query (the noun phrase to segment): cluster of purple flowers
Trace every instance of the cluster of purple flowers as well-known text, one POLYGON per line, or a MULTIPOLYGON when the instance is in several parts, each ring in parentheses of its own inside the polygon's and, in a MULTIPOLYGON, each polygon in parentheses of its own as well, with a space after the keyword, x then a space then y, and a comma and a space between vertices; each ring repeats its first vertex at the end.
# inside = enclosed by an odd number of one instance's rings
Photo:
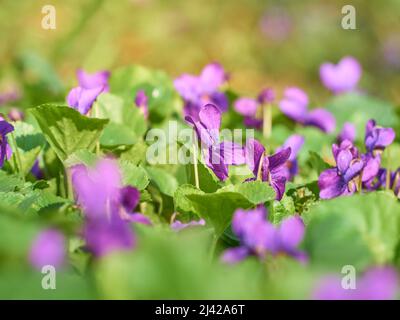
POLYGON ((212 63, 205 66, 198 77, 196 76, 188 74, 184 74, 174 80, 174 84, 175 88, 183 99, 185 104, 184 107, 184 112, 185 116, 189 116, 197 120, 200 108, 206 104, 210 103, 216 106, 222 113, 228 109, 228 100, 226 95, 220 90, 228 80, 229 76, 224 70, 222 66, 218 63, 212 63))
MULTIPOLYGON (((382 186, 386 186, 386 178, 388 175, 386 169, 381 168, 381 155, 384 149, 394 141, 395 137, 395 131, 391 128, 382 128, 377 126, 374 120, 368 120, 366 127, 365 141, 366 153, 361 154, 357 148, 350 139, 354 138, 354 129, 350 124, 346 124, 338 138, 339 144, 333 144, 332 151, 335 161, 336 167, 323 171, 320 176, 318 183, 320 190, 320 197, 323 199, 329 199, 344 195, 348 195, 352 194, 356 191, 367 190, 375 190, 382 186)), ((389 177, 393 176, 393 181, 387 182, 396 193, 397 187, 395 181, 396 173, 391 173, 389 177)))
POLYGON ((77 165, 72 168, 72 180, 78 204, 81 206, 85 214, 85 226, 83 232, 88 249, 97 256, 102 256, 116 250, 126 250, 134 247, 135 243, 135 237, 130 224, 132 222, 146 224, 151 224, 147 217, 134 211, 139 202, 140 194, 136 188, 129 186, 122 186, 121 182, 122 178, 117 164, 114 160, 108 159, 103 159, 98 162, 95 168, 88 168, 83 165, 77 165))
POLYGON ((232 229, 235 234, 240 240, 240 246, 235 248, 227 249, 222 256, 223 261, 229 263, 235 263, 240 261, 251 255, 257 256, 261 259, 265 259, 268 255, 275 256, 281 254, 285 254, 301 261, 306 261, 307 257, 305 253, 297 248, 303 239, 305 227, 302 219, 298 216, 292 216, 283 220, 279 226, 276 226, 267 220, 267 212, 264 206, 260 206, 256 208, 248 211, 239 209, 235 212, 232 222, 232 229))
POLYGON ((221 113, 217 107, 211 104, 208 104, 200 108, 200 112, 195 119, 190 116, 186 116, 186 121, 193 126, 197 136, 201 143, 203 156, 206 164, 215 174, 222 181, 228 178, 228 165, 236 165, 247 164, 255 176, 248 180, 259 180, 268 182, 275 189, 278 201, 282 198, 285 190, 285 183, 296 175, 298 171, 296 157, 305 139, 298 135, 291 136, 279 150, 271 156, 267 156, 265 148, 259 141, 252 139, 248 139, 245 148, 233 142, 225 141, 219 142, 219 132, 221 121, 221 113))

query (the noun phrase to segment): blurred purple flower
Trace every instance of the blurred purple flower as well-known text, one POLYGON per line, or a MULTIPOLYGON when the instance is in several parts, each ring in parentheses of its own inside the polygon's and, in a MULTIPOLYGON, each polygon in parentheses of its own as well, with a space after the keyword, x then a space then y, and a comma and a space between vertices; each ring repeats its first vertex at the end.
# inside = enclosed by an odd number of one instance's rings
POLYGON ((81 87, 85 89, 103 88, 103 92, 108 92, 109 90, 109 86, 108 82, 110 75, 111 74, 107 71, 100 71, 90 74, 81 69, 77 69, 77 77, 80 88, 81 87))
POLYGON ((135 102, 136 106, 140 109, 146 119, 147 119, 149 114, 148 111, 148 98, 145 93, 144 90, 140 90, 136 92, 135 102))
POLYGON ((13 131, 14 131, 14 127, 11 124, 4 120, 0 120, 0 168, 3 167, 5 159, 10 159, 12 154, 12 150, 8 142, 7 138, 7 134, 13 131))
POLYGON ((171 229, 173 229, 175 231, 179 231, 186 228, 190 227, 199 226, 204 226, 206 223, 204 219, 201 219, 197 221, 194 220, 187 223, 182 223, 181 221, 177 220, 174 221, 171 225, 171 229))
POLYGON ((290 87, 285 90, 283 99, 281 100, 279 105, 281 110, 286 116, 295 121, 303 125, 308 126, 314 126, 327 133, 334 131, 336 124, 335 118, 331 113, 324 109, 318 108, 308 111, 308 104, 309 102, 307 94, 299 88, 295 87, 290 87))
POLYGON ((56 268, 60 267, 64 264, 65 256, 65 239, 64 235, 60 232, 56 230, 52 229, 48 229, 41 232, 34 240, 31 246, 29 256, 29 260, 32 265, 37 269, 41 270, 43 266, 50 265, 56 268))
POLYGON ((244 124, 248 127, 253 127, 259 129, 262 127, 263 120, 261 119, 262 113, 261 107, 265 104, 270 103, 274 100, 275 96, 274 92, 271 88, 266 88, 261 91, 256 99, 245 97, 240 98, 236 100, 233 105, 235 111, 244 116, 244 124))
POLYGON ((381 53, 383 57, 384 62, 392 69, 399 69, 400 67, 400 38, 398 34, 392 34, 386 39, 384 41, 381 49, 381 53))
POLYGON ((190 116, 195 119, 199 111, 200 107, 206 104, 211 103, 215 105, 223 112, 227 110, 228 106, 228 100, 224 93, 219 91, 221 87, 227 80, 228 76, 221 65, 217 63, 212 63, 207 65, 206 65, 199 76, 184 74, 174 80, 174 85, 176 89, 185 102, 185 116, 190 116))
POLYGON ((67 102, 70 107, 72 107, 84 115, 88 113, 92 106, 94 102, 101 93, 109 91, 109 87, 108 80, 110 75, 108 71, 100 71, 92 74, 86 73, 84 70, 80 69, 77 72, 77 76, 79 85, 70 91, 67 97, 67 102))
POLYGON ((44 178, 44 173, 42 169, 41 169, 39 165, 39 161, 37 158, 34 163, 34 164, 31 169, 31 173, 35 178, 39 180, 44 178))
POLYGON ((334 168, 328 169, 322 172, 319 177, 318 184, 320 191, 320 198, 325 199, 329 199, 344 195, 350 195, 356 191, 357 185, 355 180, 361 173, 365 164, 358 156, 358 151, 349 140, 344 140, 339 147, 336 143, 332 146, 332 150, 336 163, 336 167, 334 168))
POLYGON ((185 119, 188 123, 192 125, 201 144, 201 148, 203 159, 205 159, 206 164, 222 182, 228 177, 228 165, 239 165, 245 163, 244 151, 242 147, 235 143, 227 141, 219 142, 219 131, 221 123, 221 111, 215 106, 211 104, 204 105, 206 106, 201 107, 197 117, 186 116, 185 119))
POLYGON ((16 88, 13 87, 6 91, 0 92, 0 106, 5 105, 18 100, 21 98, 21 92, 16 88))
POLYGON ((361 78, 362 70, 361 66, 357 60, 352 57, 348 56, 343 58, 339 61, 337 65, 330 63, 325 63, 321 65, 320 70, 320 77, 323 84, 326 88, 330 90, 335 94, 347 92, 355 90, 360 79, 361 78))
POLYGON ((139 201, 140 194, 138 190, 130 186, 122 187, 121 184, 122 178, 117 163, 110 159, 103 159, 97 163, 96 168, 88 168, 83 165, 77 165, 72 168, 72 182, 76 193, 77 201, 82 207, 85 214, 86 221, 84 230, 84 234, 88 248, 97 256, 101 256, 115 250, 124 250, 132 248, 135 243, 135 238, 129 222, 134 222, 150 224, 148 218, 138 213, 132 213, 139 201))
POLYGON ((281 150, 270 156, 267 156, 265 148, 261 143, 253 139, 248 139, 246 146, 246 161, 249 167, 253 172, 254 178, 248 180, 259 180, 268 182, 274 189, 276 193, 276 199, 279 200, 283 197, 285 190, 285 186, 287 179, 286 162, 289 160, 291 153, 290 147, 281 150))
POLYGON ((281 8, 274 8, 270 10, 263 15, 260 21, 260 28, 265 37, 269 39, 277 42, 281 42, 287 39, 291 32, 293 28, 293 24, 292 20, 290 16, 286 11, 281 8))
POLYGON ((391 267, 375 267, 365 272, 362 277, 356 280, 356 285, 355 289, 346 289, 342 287, 342 277, 334 276, 327 276, 320 281, 314 290, 313 295, 314 299, 321 300, 388 300, 395 299, 398 288, 397 289, 398 281, 398 277, 395 269, 391 267))
POLYGON ((337 138, 337 142, 339 145, 342 141, 347 140, 353 142, 354 142, 356 134, 356 130, 355 125, 349 122, 345 122, 340 133, 339 134, 337 138))
POLYGON ((306 254, 298 249, 304 235, 304 224, 299 216, 292 216, 285 219, 281 222, 280 226, 275 226, 267 220, 267 212, 264 206, 260 206, 256 208, 248 211, 241 209, 236 210, 232 222, 232 229, 234 233, 240 240, 240 246, 226 250, 222 256, 222 260, 227 263, 235 263, 240 261, 251 255, 259 256, 260 259, 264 259, 268 253, 274 256, 281 254, 286 254, 295 258, 301 261, 306 261, 306 254))
POLYGON ((302 147, 304 143, 304 137, 300 135, 294 134, 287 138, 287 139, 282 146, 275 151, 278 152, 284 149, 290 148, 291 152, 289 157, 285 164, 285 176, 287 181, 289 181, 293 179, 298 173, 298 167, 297 156, 302 147))

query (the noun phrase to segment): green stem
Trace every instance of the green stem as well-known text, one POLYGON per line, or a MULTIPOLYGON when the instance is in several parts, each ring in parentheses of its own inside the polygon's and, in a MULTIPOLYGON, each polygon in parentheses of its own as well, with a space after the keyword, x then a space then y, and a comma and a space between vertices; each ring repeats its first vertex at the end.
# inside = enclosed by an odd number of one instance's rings
MULTIPOLYGON (((93 105, 92 109, 93 115, 94 118, 98 118, 98 105, 96 101, 93 105)), ((99 138, 96 142, 96 155, 99 156, 100 154, 100 143, 99 138)))
POLYGON ((197 140, 195 136, 194 138, 193 147, 193 161, 194 167, 195 185, 198 190, 199 188, 199 182, 198 165, 197 146, 195 142, 197 140))
POLYGON ((213 257, 214 257, 218 241, 218 237, 214 235, 212 241, 210 251, 210 261, 212 261, 213 257))
POLYGON ((387 159, 387 163, 386 178, 386 190, 389 190, 390 188, 390 165, 391 159, 390 154, 390 150, 389 147, 386 151, 388 161, 387 159))
POLYGON ((267 104, 263 105, 263 134, 266 139, 270 138, 272 129, 272 105, 270 104, 267 104))

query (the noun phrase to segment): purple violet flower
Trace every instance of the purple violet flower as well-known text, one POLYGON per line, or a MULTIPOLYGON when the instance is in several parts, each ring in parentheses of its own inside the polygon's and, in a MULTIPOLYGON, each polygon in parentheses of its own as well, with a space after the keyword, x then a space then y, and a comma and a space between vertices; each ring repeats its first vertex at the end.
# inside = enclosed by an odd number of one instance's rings
POLYGON ((214 105, 208 104, 200 108, 197 118, 193 118, 190 116, 186 116, 185 119, 188 123, 192 125, 201 144, 202 155, 206 164, 222 182, 228 177, 228 166, 244 164, 246 160, 244 154, 243 148, 236 143, 227 141, 219 142, 219 131, 221 123, 221 111, 214 105))
POLYGON ((325 199, 329 199, 344 195, 349 195, 354 193, 357 188, 357 184, 356 180, 363 170, 365 163, 358 155, 358 151, 349 140, 344 140, 339 147, 336 143, 332 146, 332 150, 336 163, 336 167, 334 168, 328 169, 322 172, 319 177, 318 184, 320 191, 320 198, 325 199))
POLYGON ((395 131, 391 128, 384 128, 376 126, 376 121, 371 119, 367 123, 366 128, 365 141, 365 145, 368 152, 374 154, 380 153, 395 140, 395 131))
POLYGON ((84 231, 84 235, 88 248, 97 256, 101 256, 115 250, 126 250, 135 246, 135 236, 130 226, 129 222, 134 222, 150 224, 148 218, 138 213, 132 213, 139 201, 140 194, 138 190, 130 186, 124 187, 121 186, 122 180, 118 166, 115 161, 108 159, 103 159, 97 163, 96 168, 88 168, 83 165, 77 165, 72 168, 72 180, 78 203, 82 206, 86 219, 84 231))
POLYGON ((293 179, 298 173, 298 165, 297 156, 301 149, 304 143, 304 137, 300 135, 294 134, 287 138, 287 139, 282 146, 275 151, 278 152, 288 148, 292 149, 289 157, 285 164, 285 176, 287 181, 293 180, 293 179))
POLYGON ((13 131, 14 131, 14 127, 11 124, 4 120, 0 120, 0 168, 3 167, 5 159, 10 159, 12 154, 12 150, 8 142, 7 138, 7 134, 13 131))
POLYGON ((44 175, 45 176, 43 171, 40 167, 39 165, 39 161, 37 158, 34 163, 34 164, 31 169, 31 173, 36 179, 41 180, 39 179, 44 179, 44 175))
POLYGON ((78 82, 80 87, 87 89, 92 89, 100 87, 102 87, 104 92, 108 92, 109 90, 109 86, 108 81, 110 76, 110 72, 106 71, 100 71, 90 74, 81 69, 77 69, 77 76, 78 82))
POLYGON ((355 90, 360 79, 361 78, 362 70, 361 66, 357 60, 352 57, 348 56, 343 58, 339 61, 337 65, 330 63, 325 63, 321 65, 320 70, 320 77, 323 84, 326 88, 330 90, 335 94, 347 92, 355 90))
POLYGON ((356 135, 356 130, 355 125, 349 122, 345 122, 340 133, 339 134, 337 138, 337 142, 339 145, 342 141, 347 140, 353 143, 355 143, 354 142, 356 135))
POLYGON ((75 109, 81 113, 81 114, 86 115, 89 111, 97 98, 103 91, 103 87, 99 87, 91 89, 86 89, 82 87, 74 87, 69 93, 67 97, 67 102, 69 106, 75 109))
POLYGON ((185 103, 184 111, 185 115, 194 118, 198 115, 200 107, 208 103, 211 103, 215 105, 223 112, 227 110, 228 106, 228 100, 224 93, 220 91, 221 86, 227 81, 228 77, 221 65, 217 63, 211 63, 204 67, 204 68, 199 76, 184 74, 174 80, 174 84, 175 88, 183 99, 185 103))
POLYGON ((149 114, 148 107, 148 98, 145 93, 144 90, 140 90, 136 92, 135 102, 136 106, 140 109, 146 119, 147 119, 149 114))
POLYGON ((276 226, 267 220, 267 212, 264 206, 260 206, 256 208, 248 211, 241 209, 236 210, 232 222, 232 229, 234 233, 240 239, 240 246, 226 250, 222 256, 222 260, 227 263, 235 263, 240 261, 253 254, 263 260, 269 254, 275 256, 282 253, 295 258, 301 261, 305 261, 306 257, 305 253, 299 250, 298 246, 301 242, 303 238, 305 228, 302 219, 298 216, 292 216, 283 220, 279 226, 276 226))
POLYGON ((276 193, 276 199, 281 200, 285 191, 285 185, 287 181, 287 174, 286 163, 289 159, 291 154, 291 148, 285 148, 268 157, 265 148, 261 143, 253 139, 247 140, 246 149, 246 161, 249 167, 253 172, 254 178, 248 180, 259 180, 268 182, 274 189, 276 193))
POLYGON ((398 281, 398 277, 394 268, 390 267, 374 267, 363 274, 361 278, 357 280, 355 289, 346 289, 342 287, 342 278, 337 276, 327 276, 320 281, 314 291, 313 295, 314 299, 321 300, 388 300, 395 299, 398 288, 397 289, 398 281))
POLYGON ((56 268, 60 267, 64 264, 65 258, 65 239, 64 235, 60 232, 56 230, 52 229, 48 229, 41 232, 34 240, 31 246, 29 256, 29 260, 32 266, 40 270, 41 270, 43 266, 50 265, 56 268))
POLYGON ((261 91, 256 99, 245 97, 240 98, 235 101, 233 105, 235 111, 244 116, 244 122, 245 126, 260 129, 263 123, 262 115, 262 111, 261 107, 265 104, 270 103, 275 99, 275 95, 273 89, 267 88, 261 91))
POLYGON ((25 115, 24 114, 22 111, 17 108, 11 108, 9 112, 8 113, 8 118, 12 121, 20 121, 24 120, 25 115))
POLYGON ((77 76, 79 85, 70 91, 67 97, 67 102, 69 106, 75 109, 85 116, 88 113, 96 99, 101 93, 109 91, 109 87, 108 80, 110 75, 108 71, 100 71, 93 74, 86 73, 86 72, 80 69, 77 72, 77 76))
POLYGON ((279 106, 281 110, 286 116, 295 121, 305 126, 314 126, 327 133, 333 132, 335 128, 336 124, 335 118, 331 113, 324 109, 318 108, 308 111, 308 106, 309 100, 307 95, 304 91, 299 88, 295 87, 290 87, 285 90, 283 99, 280 102, 279 106))

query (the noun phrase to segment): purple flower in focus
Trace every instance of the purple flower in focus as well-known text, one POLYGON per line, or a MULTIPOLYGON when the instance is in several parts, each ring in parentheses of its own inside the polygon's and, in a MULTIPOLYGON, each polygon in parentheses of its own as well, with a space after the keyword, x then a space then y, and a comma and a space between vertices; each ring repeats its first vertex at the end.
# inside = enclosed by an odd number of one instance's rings
POLYGON ((262 111, 261 107, 265 104, 270 103, 274 100, 275 96, 274 92, 271 88, 267 88, 262 90, 256 99, 245 97, 240 98, 235 101, 233 105, 235 111, 244 116, 244 124, 248 127, 253 127, 259 129, 261 128, 263 123, 262 116, 262 111))
POLYGON ((221 111, 215 106, 211 104, 204 105, 206 106, 201 107, 197 117, 186 116, 185 119, 188 123, 192 125, 201 144, 201 149, 203 158, 206 164, 222 182, 228 177, 228 166, 244 164, 246 162, 243 148, 236 143, 227 141, 219 142, 219 131, 221 123, 221 111))
POLYGON ((357 188, 356 178, 361 178, 359 177, 364 167, 364 162, 358 155, 358 151, 349 140, 344 140, 339 147, 336 143, 332 146, 332 150, 336 163, 336 167, 334 168, 328 169, 322 172, 319 177, 318 184, 320 191, 320 198, 325 199, 329 199, 344 195, 349 195, 354 193, 357 188))
POLYGON ((397 291, 398 277, 394 268, 390 267, 374 267, 363 274, 362 278, 357 278, 355 289, 346 289, 342 287, 342 277, 334 276, 327 276, 320 281, 314 291, 313 295, 314 299, 321 300, 388 300, 395 299, 397 291))
POLYGON ((101 256, 115 250, 126 250, 132 248, 135 243, 135 238, 129 222, 137 222, 147 224, 151 222, 144 216, 138 213, 133 213, 134 208, 137 206, 140 194, 138 190, 130 186, 122 187, 121 184, 122 179, 118 166, 115 161, 108 159, 103 159, 97 163, 96 168, 88 168, 83 165, 77 165, 72 168, 72 180, 78 202, 82 207, 86 217, 84 231, 84 235, 88 248, 97 256, 101 256))
POLYGON ((299 216, 292 216, 283 220, 279 226, 275 226, 267 220, 267 213, 265 207, 260 206, 256 208, 248 211, 240 209, 236 210, 232 222, 232 229, 234 233, 240 240, 240 246, 226 250, 222 257, 223 262, 234 263, 241 261, 251 254, 257 256, 261 259, 264 259, 268 253, 274 256, 281 254, 285 254, 295 258, 301 261, 306 261, 305 253, 297 249, 303 238, 305 228, 303 222, 299 216))
POLYGON ((289 160, 291 153, 290 147, 281 150, 270 156, 267 156, 265 148, 261 143, 253 139, 247 140, 246 149, 246 161, 251 171, 253 170, 254 178, 248 180, 259 180, 268 182, 274 189, 276 193, 276 199, 281 200, 285 191, 285 185, 287 181, 287 173, 286 162, 289 160))
POLYGON ((14 127, 11 124, 4 120, 0 120, 0 168, 3 167, 5 159, 10 159, 10 158, 12 154, 12 150, 8 142, 7 138, 7 134, 13 131, 14 131, 14 127))
POLYGON ((342 141, 347 140, 351 142, 354 142, 356 134, 356 130, 355 125, 349 122, 345 122, 340 133, 339 134, 337 138, 337 142, 339 145, 342 141))
POLYGON ((320 70, 320 77, 322 82, 325 87, 331 91, 336 94, 347 92, 355 90, 360 79, 362 73, 362 69, 358 61, 352 57, 348 56, 343 58, 339 61, 337 65, 330 63, 325 63, 321 65, 320 70))
POLYGON ((109 86, 108 82, 110 75, 111 74, 107 71, 100 71, 90 74, 81 69, 77 69, 77 77, 80 88, 81 87, 85 89, 92 89, 102 87, 104 92, 108 92, 109 90, 109 86))
POLYGON ((298 163, 296 158, 304 143, 304 137, 300 135, 295 134, 288 137, 288 138, 281 147, 276 150, 278 152, 285 149, 290 148, 291 152, 289 157, 285 164, 285 176, 287 180, 288 181, 293 180, 293 179, 298 173, 298 163))
POLYGON ((296 122, 306 126, 314 126, 327 133, 334 131, 336 124, 335 118, 331 113, 324 109, 318 108, 308 111, 309 100, 307 95, 304 91, 299 88, 295 87, 290 87, 285 90, 283 99, 279 103, 280 110, 288 117, 296 122))
POLYGON ((176 89, 185 102, 185 106, 184 110, 185 116, 189 116, 193 118, 196 118, 199 112, 200 107, 206 104, 211 103, 215 105, 223 112, 227 110, 228 106, 228 100, 224 93, 219 91, 222 85, 227 81, 228 77, 221 65, 217 63, 212 63, 205 66, 200 75, 196 76, 188 74, 184 74, 174 80, 174 85, 176 89))
POLYGON ((204 219, 201 219, 197 221, 194 220, 187 223, 182 223, 181 221, 177 220, 174 221, 171 225, 171 229, 173 229, 175 231, 179 231, 186 228, 190 227, 199 226, 204 226, 206 223, 204 219))
POLYGON ((376 126, 376 121, 371 119, 367 123, 366 128, 365 141, 366 151, 375 155, 380 153, 395 140, 395 131, 391 128, 384 128, 376 126))
POLYGON ((136 106, 140 109, 146 120, 148 117, 148 113, 149 115, 148 108, 148 98, 145 93, 144 90, 140 90, 136 92, 135 102, 136 106))
POLYGON ((41 232, 34 240, 31 246, 29 256, 29 260, 32 265, 38 269, 41 270, 43 266, 50 265, 56 268, 60 267, 64 264, 65 256, 65 239, 64 235, 60 232, 56 230, 52 229, 48 229, 41 232))

